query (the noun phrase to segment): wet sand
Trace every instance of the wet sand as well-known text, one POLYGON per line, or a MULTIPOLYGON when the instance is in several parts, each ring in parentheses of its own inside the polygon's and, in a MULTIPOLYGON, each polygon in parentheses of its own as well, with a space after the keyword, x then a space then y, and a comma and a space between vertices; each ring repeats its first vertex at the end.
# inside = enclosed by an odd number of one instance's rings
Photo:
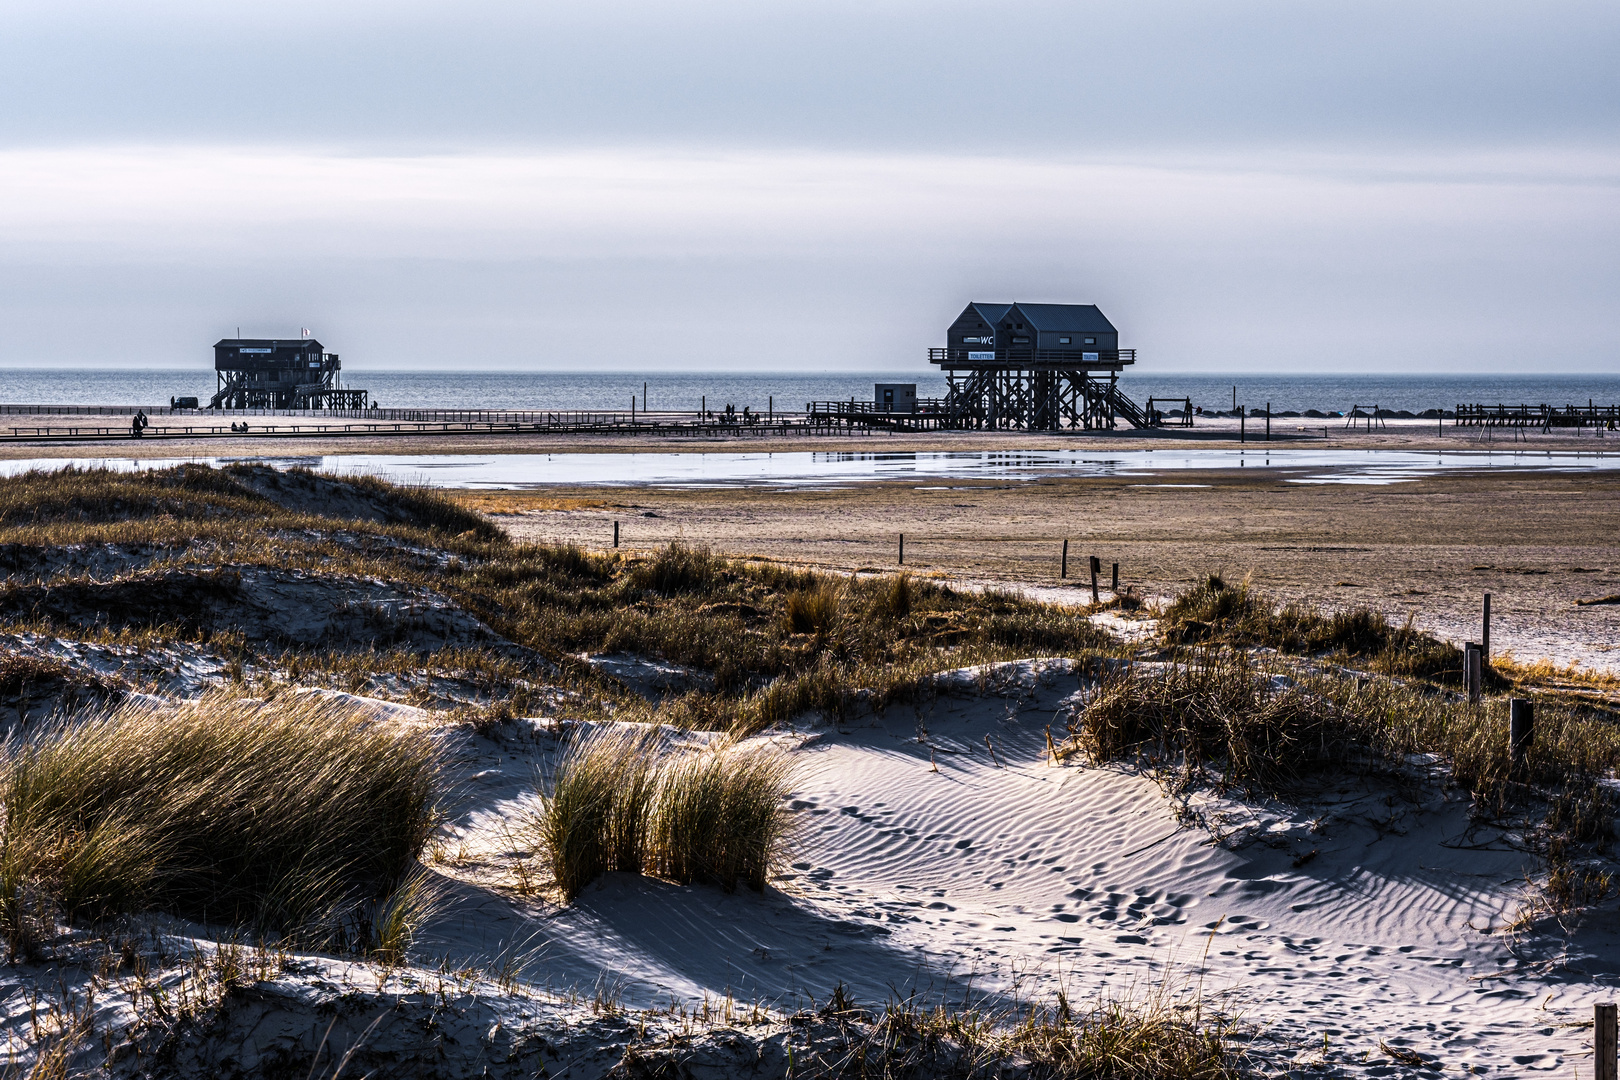
MULTIPOLYGON (((549 487, 541 491, 460 493, 473 505, 494 511, 518 538, 607 546, 618 519, 626 546, 647 547, 681 539, 731 554, 756 555, 836 569, 893 568, 902 532, 910 569, 966 580, 1004 582, 1089 600, 1077 581, 1090 555, 1121 566, 1122 581, 1155 596, 1170 594, 1208 572, 1251 579, 1269 592, 1330 607, 1366 603, 1458 641, 1477 638, 1481 595, 1493 593, 1493 646, 1530 658, 1620 670, 1620 604, 1577 606, 1575 602, 1620 594, 1620 473, 1462 471, 1382 486, 1288 483, 1289 473, 1263 467, 1203 472, 1168 470, 1152 476, 986 481, 866 482, 837 488, 549 487), (1063 539, 1071 540, 1071 583, 1058 578, 1063 539)), ((1237 421, 1200 419, 1198 428, 1141 433, 1051 435, 983 432, 817 437, 680 437, 516 434, 341 438, 132 439, 84 444, 0 443, 0 458, 285 458, 339 453, 438 454, 821 451, 832 452, 1012 451, 1164 448, 1180 442, 1236 449, 1237 421)), ((1274 446, 1303 449, 1620 451, 1620 436, 1588 432, 1520 433, 1447 428, 1441 437, 1430 421, 1390 421, 1383 432, 1348 430, 1342 420, 1273 423, 1274 446)))
POLYGON ((648 548, 678 539, 730 554, 755 555, 845 571, 895 568, 899 534, 906 534, 906 566, 915 572, 1066 590, 1078 602, 1089 600, 1088 558, 1120 565, 1121 581, 1152 595, 1167 595, 1210 572, 1243 578, 1280 597, 1305 599, 1327 607, 1367 604, 1456 640, 1476 639, 1482 593, 1493 593, 1493 650, 1512 650, 1520 660, 1545 659, 1615 670, 1620 667, 1620 604, 1577 606, 1575 602, 1620 594, 1620 474, 1458 472, 1380 487, 1291 483, 1278 470, 1252 469, 1123 478, 1050 478, 1014 483, 869 483, 837 489, 556 488, 534 491, 459 493, 471 505, 491 512, 516 538, 607 547, 617 520, 626 548, 648 548), (1061 543, 1070 540, 1070 582, 1059 579, 1061 543))
MULTIPOLYGON (((308 456, 340 454, 464 454, 799 451, 877 453, 948 451, 1151 449, 1188 444, 1204 447, 1265 447, 1264 423, 1250 420, 1244 428, 1233 418, 1198 418, 1196 427, 1140 431, 1123 426, 1113 432, 1069 433, 974 432, 782 434, 755 427, 732 434, 565 434, 538 432, 318 432, 322 424, 340 426, 348 421, 289 416, 248 418, 253 430, 247 435, 179 435, 190 418, 159 416, 143 438, 11 439, 12 431, 49 427, 62 431, 78 424, 117 424, 118 417, 0 417, 0 459, 86 457, 122 458, 308 456)), ((1306 449, 1386 449, 1403 450, 1544 449, 1620 452, 1620 432, 1522 432, 1444 427, 1427 420, 1388 420, 1383 429, 1348 428, 1343 420, 1275 418, 1270 445, 1306 449)))

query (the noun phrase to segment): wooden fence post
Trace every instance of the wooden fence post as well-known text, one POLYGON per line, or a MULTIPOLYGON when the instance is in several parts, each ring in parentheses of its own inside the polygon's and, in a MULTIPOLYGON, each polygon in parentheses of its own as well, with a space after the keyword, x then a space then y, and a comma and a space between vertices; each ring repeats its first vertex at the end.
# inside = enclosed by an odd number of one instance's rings
POLYGON ((898 557, 897 565, 904 565, 904 533, 899 534, 898 557))
POLYGON ((1069 545, 1069 540, 1063 539, 1062 544, 1060 567, 1060 578, 1066 579, 1067 575, 1067 564, 1069 545))
POLYGON ((1467 642, 1464 649, 1464 685, 1468 704, 1479 704, 1482 695, 1480 654, 1479 644, 1472 642, 1467 642))
POLYGON ((1267 401, 1266 409, 1265 441, 1270 441, 1271 433, 1271 403, 1267 401))
POLYGON ((1093 604, 1100 603, 1099 588, 1100 558, 1094 555, 1090 557, 1091 591, 1093 604))
POLYGON ((1594 1004, 1594 1080, 1620 1080, 1617 1070, 1617 1007, 1614 1002, 1594 1004))
POLYGON ((613 526, 613 547, 615 548, 619 547, 620 537, 620 524, 618 521, 614 521, 613 526))
POLYGON ((1526 758, 1533 741, 1534 733, 1534 703, 1532 699, 1514 698, 1510 701, 1509 743, 1510 761, 1514 764, 1522 764, 1526 758))

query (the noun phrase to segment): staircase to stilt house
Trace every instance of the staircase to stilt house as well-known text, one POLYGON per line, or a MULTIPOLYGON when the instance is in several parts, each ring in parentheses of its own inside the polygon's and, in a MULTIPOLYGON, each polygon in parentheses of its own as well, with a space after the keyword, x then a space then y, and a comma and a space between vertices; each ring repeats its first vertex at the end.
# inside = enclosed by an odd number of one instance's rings
POLYGON ((1150 418, 1146 412, 1127 396, 1120 392, 1116 386, 1110 386, 1108 393, 1109 404, 1113 412, 1127 420, 1134 428, 1143 429, 1159 426, 1157 419, 1150 418))

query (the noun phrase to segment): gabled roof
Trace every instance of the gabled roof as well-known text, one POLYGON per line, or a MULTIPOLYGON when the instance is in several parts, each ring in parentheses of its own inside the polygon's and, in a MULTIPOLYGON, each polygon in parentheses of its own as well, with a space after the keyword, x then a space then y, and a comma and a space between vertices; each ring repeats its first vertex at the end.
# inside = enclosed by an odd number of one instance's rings
POLYGON ((969 311, 973 312, 989 326, 994 327, 1006 314, 1013 305, 992 303, 971 302, 958 318, 959 320, 967 315, 969 311))
POLYGON ((216 343, 215 348, 265 348, 323 349, 320 342, 312 338, 302 338, 298 339, 222 339, 216 343))
POLYGON ((1017 302, 1010 307, 1023 315, 1023 320, 1033 329, 1044 332, 1107 333, 1117 333, 1116 329, 1095 305, 1051 304, 1040 304, 1017 302))

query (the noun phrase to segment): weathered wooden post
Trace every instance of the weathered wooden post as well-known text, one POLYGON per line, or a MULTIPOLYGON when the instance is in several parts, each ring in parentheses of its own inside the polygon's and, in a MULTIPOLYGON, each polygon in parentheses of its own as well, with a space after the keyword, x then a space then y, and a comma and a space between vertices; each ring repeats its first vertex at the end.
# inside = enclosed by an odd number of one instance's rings
POLYGON ((1480 648, 1482 667, 1489 662, 1490 653, 1491 593, 1485 592, 1483 598, 1482 633, 1480 648))
POLYGON ((1481 697, 1481 670, 1479 644, 1472 642, 1467 642, 1464 649, 1464 685, 1468 704, 1479 704, 1481 697))
POLYGON ((1060 567, 1060 578, 1066 579, 1067 575, 1067 564, 1069 545, 1069 541, 1065 538, 1062 543, 1060 567))
POLYGON ((1510 702, 1509 742, 1510 760, 1515 765, 1522 764, 1527 757, 1534 738, 1534 703, 1532 699, 1514 698, 1510 702))
POLYGON ((1115 561, 1112 565, 1112 573, 1111 590, 1117 594, 1119 589, 1119 564, 1115 561))
POLYGON ((1270 441, 1271 419, 1271 403, 1267 401, 1266 408, 1265 433, 1265 441, 1270 441))
POLYGON ((1246 443, 1246 407, 1240 407, 1239 411, 1240 425, 1240 443, 1246 443))
POLYGON ((1617 1070, 1617 1005, 1612 1002, 1594 1004, 1594 1080, 1620 1080, 1617 1070))
POLYGON ((1093 604, 1100 602, 1099 590, 1100 558, 1094 555, 1090 556, 1091 590, 1093 604))
POLYGON ((613 526, 613 547, 615 548, 619 547, 620 539, 620 524, 618 521, 614 521, 613 526))
POLYGON ((904 535, 899 533, 898 554, 898 565, 904 565, 904 535))

